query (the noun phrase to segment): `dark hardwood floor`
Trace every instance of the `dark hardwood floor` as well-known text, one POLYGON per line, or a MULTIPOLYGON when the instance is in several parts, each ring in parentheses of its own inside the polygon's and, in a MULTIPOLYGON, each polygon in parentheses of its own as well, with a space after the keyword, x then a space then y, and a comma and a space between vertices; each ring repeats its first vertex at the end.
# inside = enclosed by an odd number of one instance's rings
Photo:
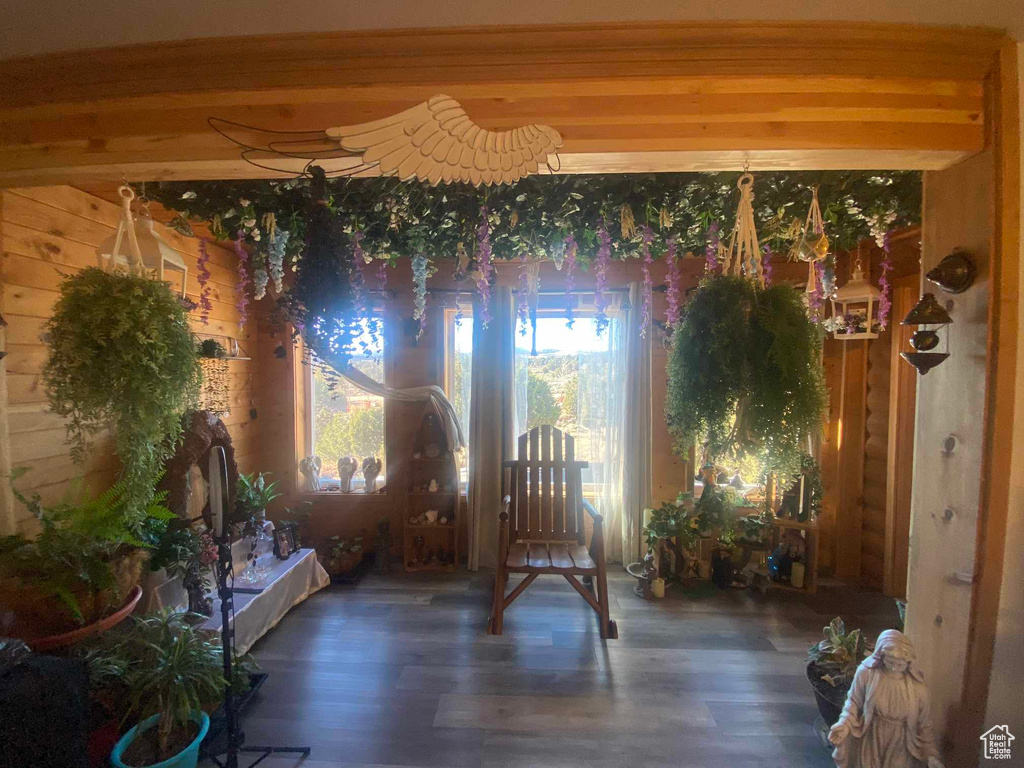
POLYGON ((433 766, 449 768, 668 768, 828 767, 834 765, 811 728, 817 710, 803 669, 806 650, 832 616, 840 613, 850 626, 863 626, 872 636, 896 622, 893 601, 878 594, 826 583, 813 598, 776 591, 763 596, 735 590, 697 589, 685 594, 677 587, 662 601, 643 602, 632 595, 632 578, 611 573, 612 614, 618 623, 620 640, 600 640, 595 615, 563 579, 540 577, 506 613, 504 635, 495 638, 485 633, 493 575, 461 572, 451 575, 396 575, 368 578, 355 588, 329 587, 296 608, 254 648, 253 654, 270 677, 242 719, 249 743, 306 744, 314 748, 309 760, 276 758, 263 761, 260 768, 382 768, 388 766, 433 766))

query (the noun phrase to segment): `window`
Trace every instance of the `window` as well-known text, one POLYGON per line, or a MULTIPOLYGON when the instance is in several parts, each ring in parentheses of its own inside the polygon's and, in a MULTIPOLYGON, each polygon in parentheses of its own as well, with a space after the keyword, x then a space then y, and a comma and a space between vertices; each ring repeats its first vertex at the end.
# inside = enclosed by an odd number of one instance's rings
MULTIPOLYGON (((332 389, 324 372, 311 366, 309 393, 310 454, 318 456, 322 459, 321 482, 323 490, 339 489, 338 462, 340 458, 351 456, 356 458, 359 468, 353 478, 352 489, 361 489, 364 485, 361 469, 363 458, 374 457, 386 462, 385 441, 385 411, 384 398, 364 392, 343 378, 338 378, 336 386, 332 389)), ((363 333, 356 343, 364 352, 353 358, 352 365, 375 381, 384 382, 383 343, 379 318, 362 321, 363 333)), ((386 465, 379 477, 386 478, 386 465)))
POLYGON ((532 354, 532 327, 527 322, 525 335, 521 324, 516 329, 516 410, 517 432, 521 433, 540 425, 550 424, 575 438, 576 459, 589 462, 582 474, 585 497, 596 503, 603 497, 617 497, 621 457, 619 428, 624 384, 624 361, 621 326, 614 308, 609 310, 610 323, 600 336, 597 332, 597 320, 584 310, 577 313, 573 328, 568 328, 563 312, 543 312, 543 304, 537 320, 536 355, 532 354))
MULTIPOLYGON (((581 295, 573 328, 567 328, 562 296, 542 296, 537 323, 537 355, 532 354, 533 339, 530 324, 517 326, 515 399, 516 435, 543 424, 554 425, 575 438, 577 459, 589 462, 582 476, 585 498, 599 505, 602 499, 618 498, 622 456, 620 428, 624 377, 623 329, 616 302, 608 311, 610 322, 606 330, 599 336, 591 297, 581 295)), ((445 390, 461 420, 468 440, 471 387, 472 346, 472 318, 464 311, 460 325, 455 324, 456 311, 450 308, 445 315, 445 390)), ((466 481, 466 468, 462 467, 462 481, 466 481)))

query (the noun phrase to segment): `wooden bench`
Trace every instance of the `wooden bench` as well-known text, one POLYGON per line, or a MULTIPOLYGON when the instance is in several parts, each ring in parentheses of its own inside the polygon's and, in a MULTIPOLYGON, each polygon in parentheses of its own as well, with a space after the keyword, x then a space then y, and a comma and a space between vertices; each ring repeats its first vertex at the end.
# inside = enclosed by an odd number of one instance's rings
POLYGON ((520 436, 518 440, 518 460, 503 462, 504 497, 500 514, 499 549, 492 610, 488 625, 489 634, 502 634, 504 610, 541 574, 562 575, 598 614, 601 638, 617 639, 617 628, 609 614, 602 517, 582 496, 581 471, 588 463, 575 460, 574 437, 546 424, 520 436), (589 550, 585 545, 584 510, 591 516, 594 530, 589 550), (506 596, 505 591, 509 573, 521 573, 527 576, 506 596))

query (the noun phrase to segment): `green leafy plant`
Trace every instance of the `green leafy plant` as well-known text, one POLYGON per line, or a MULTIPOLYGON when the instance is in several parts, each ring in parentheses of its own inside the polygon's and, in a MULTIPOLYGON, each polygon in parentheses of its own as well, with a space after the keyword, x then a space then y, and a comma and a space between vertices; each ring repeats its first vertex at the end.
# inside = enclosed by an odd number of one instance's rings
POLYGON ((860 629, 847 632, 842 618, 836 617, 823 630, 823 638, 809 649, 808 660, 816 669, 821 679, 833 687, 844 690, 848 688, 859 665, 871 653, 871 648, 860 629))
POLYGON ((277 490, 278 482, 268 482, 269 473, 254 473, 247 475, 239 475, 236 493, 236 522, 250 522, 259 513, 265 510, 270 503, 281 495, 277 490))
POLYGON ((52 412, 66 418, 72 458, 82 463, 88 450, 86 436, 113 424, 125 482, 126 502, 140 524, 162 466, 181 434, 180 414, 197 399, 200 374, 195 347, 184 308, 163 283, 138 276, 106 272, 93 266, 67 278, 62 284, 60 297, 46 326, 50 355, 42 373, 52 412))
POLYGON ((224 358, 228 356, 227 351, 216 339, 208 338, 201 341, 197 346, 197 355, 201 358, 224 358))
POLYGON ((683 319, 675 331, 667 367, 666 420, 678 451, 684 457, 696 441, 703 443, 708 460, 724 456, 763 456, 765 468, 781 472, 797 472, 807 436, 820 428, 828 403, 820 357, 820 333, 808 317, 798 291, 785 284, 762 289, 742 277, 716 275, 706 279, 684 309, 683 319))
MULTIPOLYGON (((100 617, 111 605, 125 596, 117 593, 117 583, 112 565, 130 550, 150 546, 136 534, 141 529, 157 533, 174 515, 162 504, 163 494, 155 495, 143 512, 142 524, 135 526, 136 516, 130 512, 126 480, 122 479, 96 498, 88 499, 77 482, 59 504, 48 507, 43 505, 38 494, 27 497, 14 488, 13 492, 40 524, 40 534, 32 540, 18 533, 0 539, 0 578, 9 579, 8 588, 15 590, 26 589, 56 600, 78 625, 100 617), (103 593, 109 593, 109 599, 103 599, 103 593)), ((22 473, 14 472, 15 479, 22 473)))
MULTIPOLYGON (((156 730, 159 761, 173 756, 169 747, 174 732, 187 728, 194 713, 219 700, 227 683, 223 674, 222 647, 212 634, 199 628, 205 616, 166 610, 150 616, 134 617, 128 631, 113 633, 88 650, 86 656, 93 688, 107 692, 108 696, 125 704, 125 715, 143 719, 159 714, 156 730)), ((251 660, 243 657, 238 666, 243 675, 255 667, 251 660)), ((244 679, 231 682, 243 685, 244 679)))

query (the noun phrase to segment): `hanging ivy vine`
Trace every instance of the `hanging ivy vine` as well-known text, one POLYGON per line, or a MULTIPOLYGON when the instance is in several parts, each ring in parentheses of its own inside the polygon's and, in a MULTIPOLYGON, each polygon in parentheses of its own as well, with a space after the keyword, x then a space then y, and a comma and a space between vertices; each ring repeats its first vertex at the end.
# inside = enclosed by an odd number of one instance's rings
MULTIPOLYGON (((639 258, 643 243, 643 224, 657 231, 651 254, 658 259, 664 254, 668 237, 675 237, 680 251, 703 252, 710 224, 733 221, 737 173, 674 173, 670 174, 556 175, 529 177, 511 185, 479 190, 467 185, 430 186, 387 178, 326 180, 326 205, 347 238, 360 231, 363 249, 369 258, 407 257, 422 252, 432 259, 456 259, 459 243, 471 248, 480 222, 481 207, 487 206, 491 255, 502 261, 527 256, 544 259, 560 257, 565 238, 572 236, 579 247, 578 263, 587 265, 597 250, 598 222, 607 221, 612 258, 639 258)), ((754 215, 761 241, 777 253, 787 251, 801 222, 813 186, 818 185, 829 239, 838 248, 849 248, 871 232, 871 223, 885 218, 893 226, 913 225, 920 220, 920 174, 916 172, 850 172, 758 173, 754 215)), ((276 272, 277 249, 283 248, 292 262, 305 250, 309 177, 280 181, 159 182, 146 185, 147 195, 188 220, 208 222, 215 236, 231 240, 239 232, 255 255, 255 265, 267 263, 267 249, 275 250, 269 266, 276 272), (286 241, 276 242, 266 222, 291 234, 286 241)))

